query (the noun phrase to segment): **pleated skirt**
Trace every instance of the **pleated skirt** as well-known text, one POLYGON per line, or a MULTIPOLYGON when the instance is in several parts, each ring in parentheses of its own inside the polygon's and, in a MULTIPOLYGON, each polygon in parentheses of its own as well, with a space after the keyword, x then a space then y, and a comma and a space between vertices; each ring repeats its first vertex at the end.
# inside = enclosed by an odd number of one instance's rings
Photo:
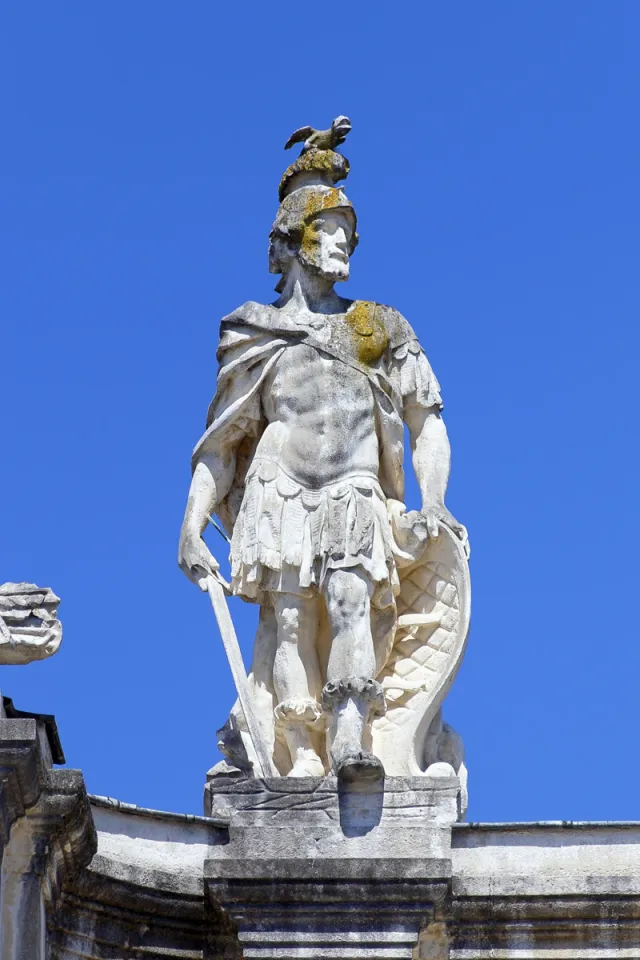
POLYGON ((306 596, 312 595, 315 588, 321 588, 328 571, 360 566, 378 586, 388 585, 395 594, 398 584, 390 525, 384 495, 377 480, 372 477, 351 477, 315 490, 308 490, 290 477, 273 461, 255 458, 247 475, 243 500, 234 528, 231 547, 232 585, 235 593, 251 600, 260 600, 264 592, 285 592, 306 596))

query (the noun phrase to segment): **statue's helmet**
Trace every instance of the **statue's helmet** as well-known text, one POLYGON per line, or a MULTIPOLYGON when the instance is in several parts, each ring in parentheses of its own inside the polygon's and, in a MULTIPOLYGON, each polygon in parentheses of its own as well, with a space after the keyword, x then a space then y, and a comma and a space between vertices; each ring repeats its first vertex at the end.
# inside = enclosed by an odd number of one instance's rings
POLYGON ((269 272, 280 274, 284 272, 292 258, 292 251, 301 246, 306 226, 323 212, 333 210, 343 210, 351 220, 352 228, 349 255, 353 253, 358 242, 356 213, 343 189, 334 185, 349 174, 349 164, 346 158, 332 150, 310 149, 300 155, 284 174, 280 183, 279 194, 281 202, 269 236, 269 272))

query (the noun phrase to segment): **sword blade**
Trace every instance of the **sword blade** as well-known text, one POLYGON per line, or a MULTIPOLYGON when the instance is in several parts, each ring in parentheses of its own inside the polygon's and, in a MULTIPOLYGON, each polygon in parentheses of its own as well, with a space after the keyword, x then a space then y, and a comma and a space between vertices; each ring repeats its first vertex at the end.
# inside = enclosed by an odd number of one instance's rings
POLYGON ((257 758, 260 769, 256 771, 259 776, 266 777, 270 776, 275 777, 279 775, 275 768, 261 735, 261 729, 250 692, 248 680, 237 637, 226 600, 223 586, 215 577, 207 576, 207 589, 216 618, 240 703, 257 758))

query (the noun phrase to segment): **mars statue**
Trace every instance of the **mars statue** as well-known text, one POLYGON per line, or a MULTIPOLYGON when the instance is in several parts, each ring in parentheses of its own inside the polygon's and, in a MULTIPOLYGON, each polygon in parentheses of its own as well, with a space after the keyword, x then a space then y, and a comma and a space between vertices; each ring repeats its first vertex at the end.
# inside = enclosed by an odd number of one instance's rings
MULTIPOLYGON (((434 764, 450 764, 463 781, 462 747, 456 734, 442 720, 440 708, 462 658, 468 627, 470 597, 465 530, 444 505, 451 459, 439 384, 410 324, 395 309, 378 303, 341 298, 334 285, 349 278, 350 259, 358 243, 355 210, 339 184, 349 174, 348 160, 336 150, 352 126, 341 116, 325 132, 303 127, 286 144, 303 143, 302 153, 284 173, 279 189, 280 205, 270 234, 269 270, 279 276, 274 304, 246 303, 222 320, 218 353, 219 371, 205 431, 193 454, 193 475, 178 549, 181 569, 202 587, 219 569, 201 535, 215 514, 231 539, 231 593, 261 606, 249 686, 263 744, 278 776, 319 777, 332 773, 347 780, 421 774, 434 764), (413 466, 421 494, 421 510, 408 509, 404 502, 404 424, 408 428, 413 466)), ((255 766, 255 743, 248 733, 242 708, 237 704, 221 734, 221 748, 232 762, 250 772, 255 766)))

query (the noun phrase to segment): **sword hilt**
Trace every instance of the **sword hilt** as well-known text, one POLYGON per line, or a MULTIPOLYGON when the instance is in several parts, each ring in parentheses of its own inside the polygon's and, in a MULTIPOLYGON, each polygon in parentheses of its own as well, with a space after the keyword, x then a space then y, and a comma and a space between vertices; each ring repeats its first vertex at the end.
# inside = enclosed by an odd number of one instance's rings
MULTIPOLYGON (((211 575, 221 586, 226 596, 231 596, 233 595, 230 583, 222 576, 218 570, 215 570, 211 575)), ((198 585, 203 592, 208 593, 208 585, 207 583, 208 577, 203 577, 198 581, 198 585)))

